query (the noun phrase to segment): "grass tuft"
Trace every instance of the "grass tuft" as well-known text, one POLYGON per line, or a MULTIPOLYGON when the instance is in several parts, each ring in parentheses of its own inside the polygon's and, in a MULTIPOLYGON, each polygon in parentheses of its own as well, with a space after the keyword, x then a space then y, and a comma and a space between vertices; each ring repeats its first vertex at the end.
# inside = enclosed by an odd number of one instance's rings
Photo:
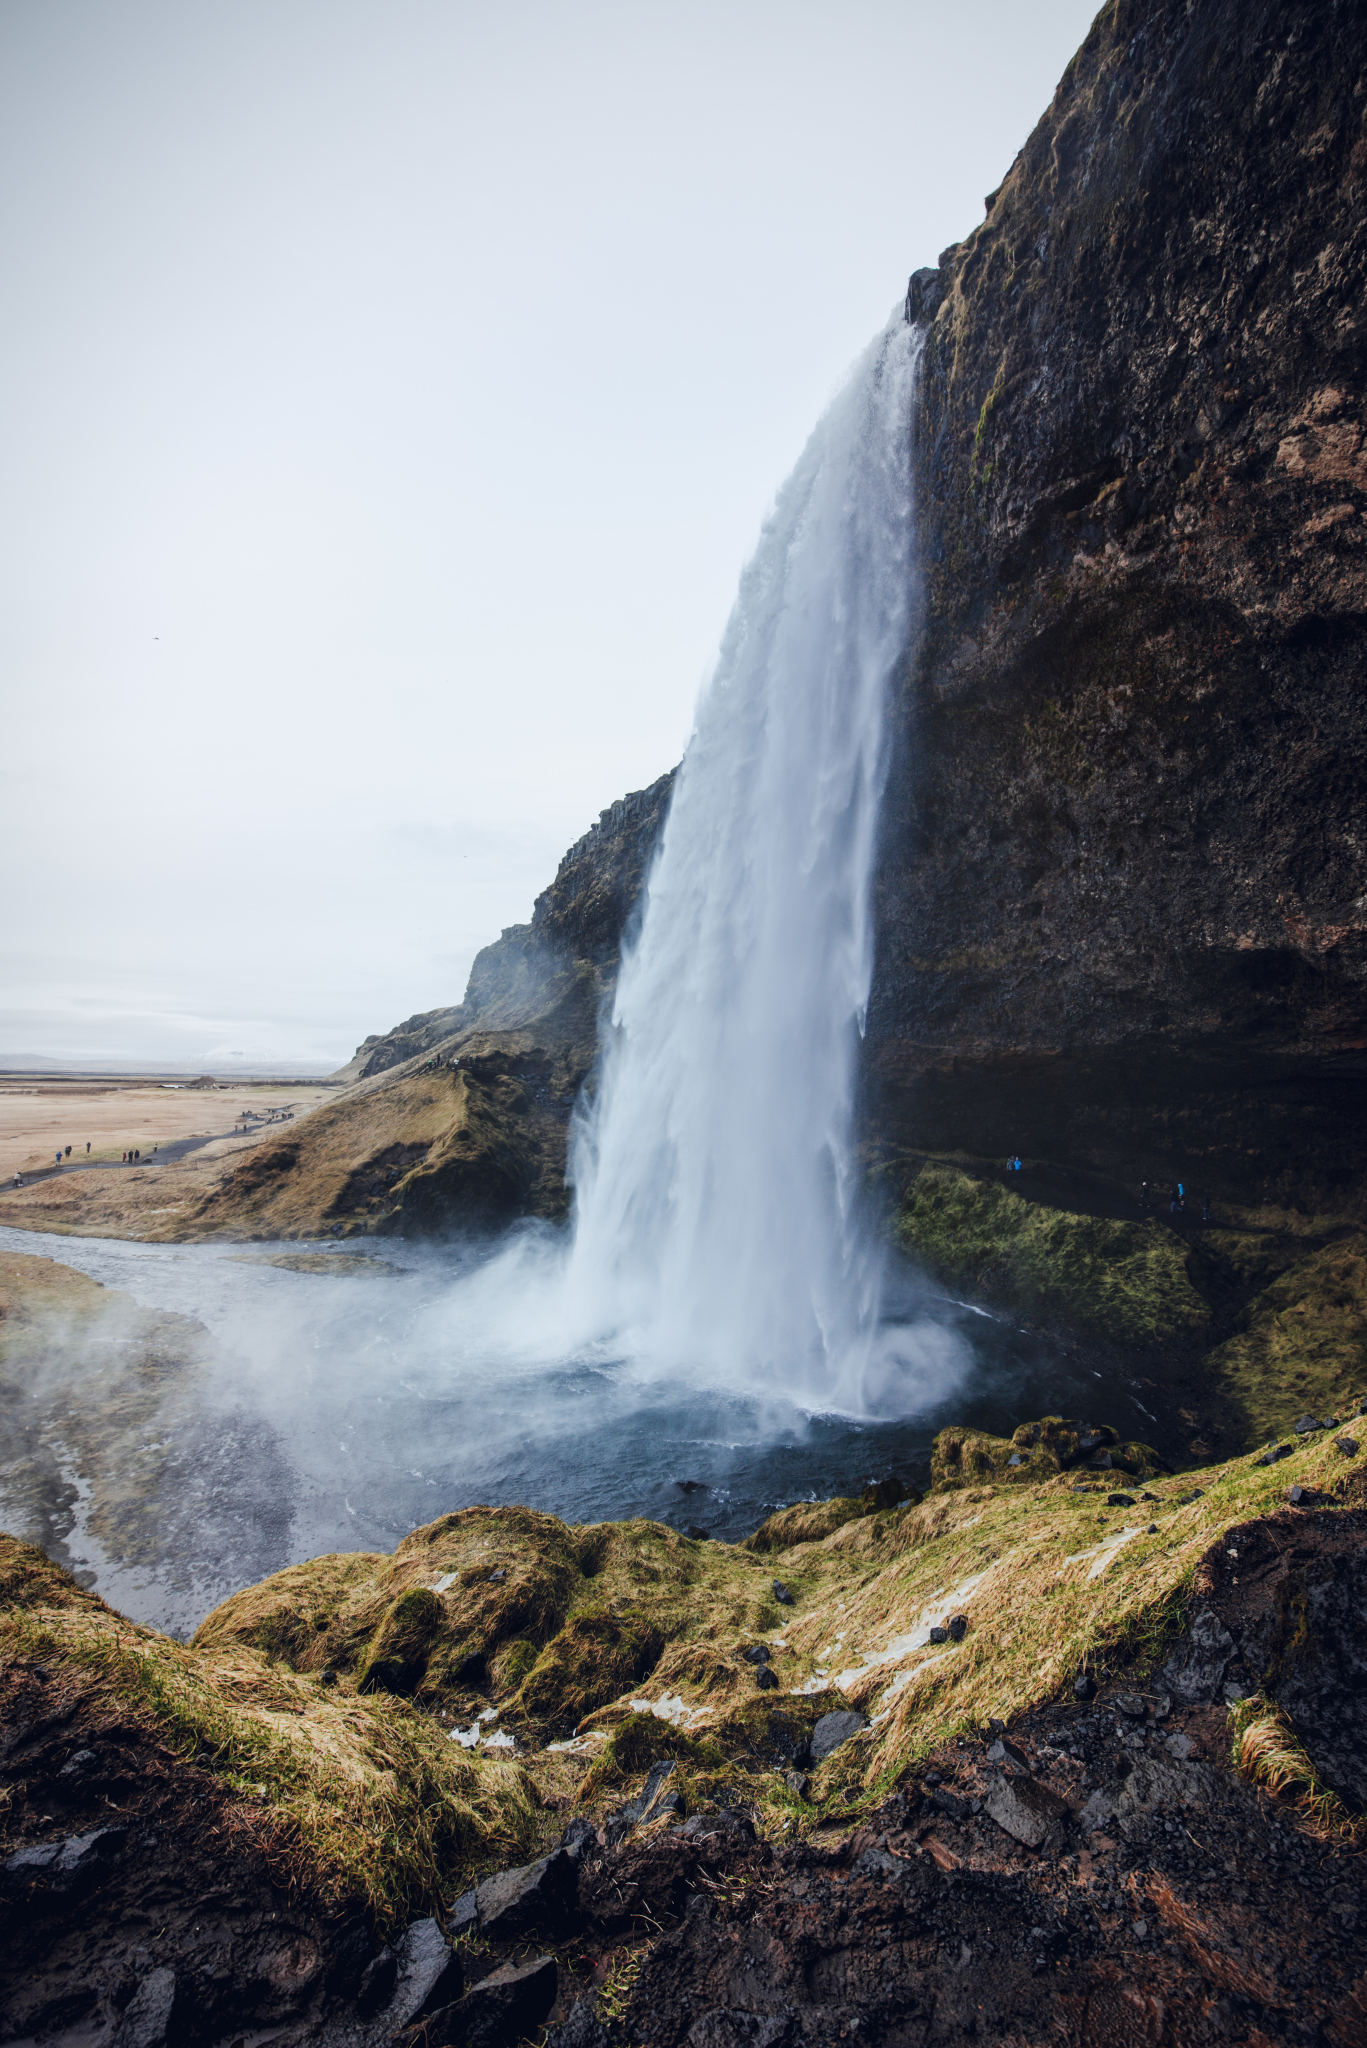
POLYGON ((1231 1760, 1242 1775, 1299 1810, 1306 1831, 1323 1840, 1356 1845, 1367 1839, 1367 1816, 1353 1816, 1336 1793, 1324 1784, 1284 1713, 1259 1693, 1232 1706, 1229 1723, 1232 1741, 1231 1760))

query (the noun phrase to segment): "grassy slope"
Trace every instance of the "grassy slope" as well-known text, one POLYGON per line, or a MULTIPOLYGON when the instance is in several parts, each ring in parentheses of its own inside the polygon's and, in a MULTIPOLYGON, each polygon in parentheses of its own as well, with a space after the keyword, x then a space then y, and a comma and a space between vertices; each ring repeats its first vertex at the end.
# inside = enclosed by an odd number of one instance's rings
POLYGON ((413 1533, 393 1556, 329 1558, 283 1572, 223 1604, 187 1649, 122 1620, 24 1545, 0 1542, 0 1654, 71 1658, 99 1670, 127 1708, 157 1722, 168 1741, 227 1779, 279 1841, 391 1916, 448 1895, 475 1867, 532 1850, 545 1831, 537 1807, 577 1796, 597 1807, 660 1752, 680 1755, 689 1803, 744 1795, 779 1828, 875 1797, 930 1749, 994 1714, 1006 1719, 1068 1688, 1078 1670, 1143 1672, 1181 1621, 1197 1560, 1228 1527, 1279 1507, 1292 1481, 1325 1489, 1355 1467, 1322 1435, 1270 1469, 1241 1460, 1203 1472, 1197 1500, 1188 1480, 1155 1482, 1156 1502, 1133 1511, 1108 1509, 1104 1490, 1075 1493, 1071 1474, 1028 1487, 966 1489, 844 1523, 827 1536, 769 1555, 685 1539, 645 1522, 573 1528, 522 1509, 470 1510, 413 1533), (455 1584, 430 1597, 439 1614, 412 1697, 356 1689, 396 1603, 456 1572, 455 1584), (812 1805, 797 1803, 780 1772, 794 1730, 846 1702, 864 1709, 872 1724, 817 1771, 812 1805), (474 1650, 482 1666, 480 1694, 528 1747, 516 1763, 451 1743, 443 1715, 470 1711, 469 1678, 455 1669, 474 1650), (929 1621, 958 1610, 969 1618, 962 1643, 922 1647, 908 1640, 929 1621), (762 1694, 742 1651, 763 1635, 781 1688, 762 1694), (541 1748, 556 1714, 584 1714, 571 1750, 541 1748), (795 1609, 779 1609, 771 1596, 775 1571, 796 1595, 795 1609), (1141 1531, 1108 1553, 1096 1546, 1126 1528, 1141 1531), (324 1645, 341 1677, 324 1683, 319 1646, 324 1645))
POLYGON ((31 1547, 0 1535, 0 1656, 71 1663, 96 1676, 124 1712, 156 1732, 169 1749, 224 1780, 241 1801, 241 1819, 265 1839, 278 1867, 300 1861, 339 1904, 363 1899, 385 1924, 400 1924, 437 1898, 460 1868, 494 1854, 512 1856, 535 1841, 534 1792, 524 1771, 514 1763, 469 1759, 407 1702, 326 1691, 249 1651, 191 1651, 118 1615, 31 1547))
POLYGON ((1367 1239, 1353 1237, 1327 1246, 1292 1264, 1244 1308, 1236 1334, 1209 1354, 1206 1363, 1223 1395, 1244 1419, 1250 1441, 1258 1441, 1288 1416, 1307 1410, 1319 1416, 1336 1411, 1367 1377, 1367 1239))

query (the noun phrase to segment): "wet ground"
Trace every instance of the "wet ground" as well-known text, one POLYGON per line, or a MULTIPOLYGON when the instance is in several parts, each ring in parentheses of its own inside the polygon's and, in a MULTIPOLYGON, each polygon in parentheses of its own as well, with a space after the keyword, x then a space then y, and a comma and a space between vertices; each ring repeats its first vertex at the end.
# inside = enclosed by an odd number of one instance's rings
POLYGON ((166 1246, 0 1230, 0 1251, 50 1256, 129 1296, 150 1315, 193 1318, 210 1333, 190 1372, 172 1370, 164 1343, 161 1365, 139 1377, 135 1418, 128 1420, 126 1375, 109 1377, 111 1359, 131 1369, 136 1332, 125 1328, 63 1338, 26 1394, 26 1508, 8 1454, 0 1517, 13 1533, 32 1536, 131 1616, 185 1633, 220 1597, 282 1565, 334 1550, 390 1550, 412 1528, 463 1505, 522 1503, 577 1521, 647 1516, 734 1541, 782 1505, 852 1493, 892 1475, 924 1485, 934 1433, 952 1421, 1008 1435, 1018 1422, 1052 1411, 1109 1422, 1177 1460, 1185 1437, 1181 1383, 1166 1389, 1117 1363, 949 1299, 905 1276, 891 1296, 894 1316, 930 1335, 926 1365, 901 1414, 885 1420, 803 1412, 776 1385, 731 1389, 682 1372, 663 1374, 597 1347, 559 1356, 545 1330, 511 1333, 486 1244, 455 1247, 166 1246), (98 1445, 123 1429, 119 1484, 156 1502, 131 1545, 101 1508, 98 1445))

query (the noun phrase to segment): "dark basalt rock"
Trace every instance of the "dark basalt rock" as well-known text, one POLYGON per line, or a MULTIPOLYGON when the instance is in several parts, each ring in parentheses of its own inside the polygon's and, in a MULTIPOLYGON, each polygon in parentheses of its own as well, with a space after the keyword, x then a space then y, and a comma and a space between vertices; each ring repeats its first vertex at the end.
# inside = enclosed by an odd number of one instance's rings
POLYGON ((812 1762, 820 1762, 837 1748, 868 1725, 866 1716, 854 1711, 834 1711, 819 1717, 812 1731, 810 1749, 812 1762))
POLYGON ((386 2022, 392 2026, 403 2026, 420 2013, 435 2010, 458 2000, 464 1987, 464 1973, 461 1961, 450 1948, 436 1919, 426 1918, 410 1925, 396 1947, 397 1979, 391 2000, 386 2005, 386 2022))
POLYGON ((1367 1024, 1367 927, 1353 837, 1367 775, 1367 553, 1364 409, 1367 383, 1367 158, 1360 120, 1367 25, 1360 8, 1303 0, 1134 0, 1101 13, 978 228, 940 258, 933 292, 917 272, 907 313, 929 320, 915 441, 925 622, 892 712, 895 744, 877 886, 878 945, 867 1042, 869 1131, 890 1147, 1024 1155, 1137 1180, 1192 1179, 1243 1200, 1260 1188, 1309 1199, 1362 1181, 1367 1115, 1360 1081, 1367 1024))
POLYGON ((177 1983, 175 1969, 164 1965, 143 1979, 118 2024, 113 2037, 113 2048, 162 2048, 176 2038, 172 2028, 176 2025, 177 1983))
POLYGON ((1302 1508, 1232 1528, 1202 1559, 1194 1581, 1199 1607, 1186 1637, 1163 1670, 1163 1684, 1182 1702, 1214 1701, 1259 1690, 1283 1709, 1324 1782, 1356 1809, 1367 1804, 1367 1512, 1302 1508))
POLYGON ((577 1891, 578 1878, 577 1861, 567 1850, 559 1849, 529 1865, 506 1871, 484 1881, 475 1891, 475 1910, 482 1935, 500 1940, 512 1940, 562 1924, 573 1906, 577 1891))
POLYGON ((511 2048, 541 2026, 555 2001, 559 1973, 553 1957, 542 1955, 521 1963, 506 1963, 478 1982, 459 2002, 435 2012, 420 2033, 421 2048, 511 2048))

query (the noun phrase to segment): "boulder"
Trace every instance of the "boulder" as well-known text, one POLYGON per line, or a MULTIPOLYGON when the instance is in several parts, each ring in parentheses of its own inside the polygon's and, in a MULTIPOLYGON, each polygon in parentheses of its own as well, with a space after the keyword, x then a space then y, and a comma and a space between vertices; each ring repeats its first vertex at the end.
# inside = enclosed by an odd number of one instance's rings
POLYGON ((499 1941, 512 1941, 562 1924, 572 1914, 577 1898, 578 1870, 576 1859, 562 1848, 533 1863, 496 1874, 477 1886, 475 1908, 481 1933, 499 1941))
POLYGON ((393 1994, 386 2007, 387 2025, 404 2026, 419 2014, 446 2006, 459 1998, 464 1987, 463 1965, 449 1946, 437 1921, 430 1917, 411 1924, 395 1948, 396 1973, 393 1994))
POLYGON ((1186 1636, 1166 1663, 1161 1674, 1166 1688, 1182 1703, 1189 1706, 1208 1703, 1220 1696, 1228 1664, 1234 1652, 1234 1641, 1214 1612, 1207 1608, 1197 1613, 1186 1636))
POLYGON ((66 1896, 94 1882, 125 1843, 128 1830, 122 1825, 111 1825, 60 1842, 32 1845, 13 1854, 1 1868, 5 1889, 12 1893, 66 1896))
POLYGON ((1051 1832, 1070 1816, 1065 1802, 1047 1787, 1026 1775, 1010 1779, 994 1775, 982 1800, 985 1810, 1002 1830, 1026 1847, 1037 1850, 1051 1832))
POLYGON ((174 1968, 165 1966, 154 1971, 142 1981, 125 2011, 114 2034, 111 2048, 163 2048, 177 2037, 171 2031, 176 2018, 177 1984, 174 1968))
POLYGON ((522 1964, 506 1964, 473 1986, 459 2001, 434 2013, 424 2030, 424 2048, 511 2048, 542 2026, 555 2001, 559 1976, 554 1958, 542 1954, 522 1964))

